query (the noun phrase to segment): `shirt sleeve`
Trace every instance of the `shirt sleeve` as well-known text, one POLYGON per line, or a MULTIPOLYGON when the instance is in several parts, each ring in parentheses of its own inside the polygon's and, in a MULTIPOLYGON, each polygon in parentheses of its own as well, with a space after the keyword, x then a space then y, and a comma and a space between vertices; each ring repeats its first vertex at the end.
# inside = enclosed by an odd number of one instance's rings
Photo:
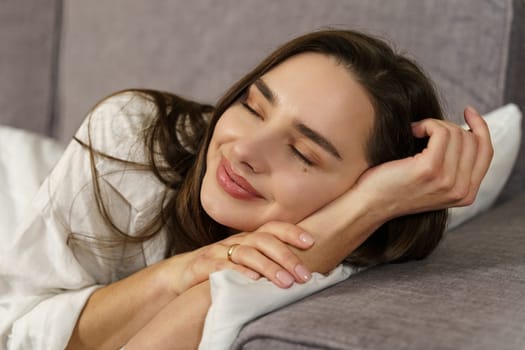
MULTIPOLYGON (((21 226, 0 245, 0 349, 63 349, 67 344, 79 316, 88 298, 96 289, 126 276, 161 258, 162 254, 153 259, 144 256, 144 244, 116 244, 115 236, 98 210, 91 171, 92 165, 89 151, 77 142, 72 141, 51 173, 41 186, 21 226)), ((75 137, 84 142, 88 141, 94 149, 112 156, 138 163, 146 162, 146 154, 141 137, 151 121, 152 107, 144 98, 131 93, 122 93, 109 98, 97 106, 84 121, 75 137)), ((148 212, 157 208, 156 203, 164 189, 151 172, 139 171, 123 162, 110 161, 103 157, 95 157, 95 164, 99 172, 100 192, 112 221, 123 231, 132 235, 140 230, 139 223, 146 220, 148 212)), ((157 242, 155 247, 163 247, 157 242)))

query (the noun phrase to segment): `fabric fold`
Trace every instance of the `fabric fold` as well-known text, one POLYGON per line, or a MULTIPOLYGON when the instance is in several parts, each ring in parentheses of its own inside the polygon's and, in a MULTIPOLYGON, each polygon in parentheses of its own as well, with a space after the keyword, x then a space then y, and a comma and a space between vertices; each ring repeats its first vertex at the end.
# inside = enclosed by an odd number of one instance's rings
POLYGON ((262 278, 256 281, 252 280, 241 273, 233 270, 225 270, 216 272, 210 275, 211 294, 212 304, 207 314, 202 338, 198 350, 228 350, 241 328, 248 322, 262 315, 289 304, 344 280, 362 270, 343 264, 338 266, 328 274, 313 273, 311 280, 303 284, 296 283, 287 289, 279 288, 266 278, 262 278))

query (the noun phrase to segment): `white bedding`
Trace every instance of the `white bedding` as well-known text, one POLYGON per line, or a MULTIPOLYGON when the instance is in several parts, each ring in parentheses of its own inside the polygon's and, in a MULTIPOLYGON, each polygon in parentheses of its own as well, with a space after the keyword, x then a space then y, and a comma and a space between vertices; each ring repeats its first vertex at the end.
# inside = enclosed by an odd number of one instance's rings
POLYGON ((5 126, 0 126, 0 239, 6 239, 5 235, 12 231, 23 218, 25 208, 28 206, 40 185, 64 151, 65 147, 54 140, 40 136, 26 131, 5 126))

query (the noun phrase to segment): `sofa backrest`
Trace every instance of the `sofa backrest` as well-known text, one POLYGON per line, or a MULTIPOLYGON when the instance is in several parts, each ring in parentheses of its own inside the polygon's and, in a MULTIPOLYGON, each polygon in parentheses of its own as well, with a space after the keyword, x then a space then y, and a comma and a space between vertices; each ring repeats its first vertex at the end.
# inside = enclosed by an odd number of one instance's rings
POLYGON ((503 104, 507 69, 508 48, 512 29, 512 1, 446 0, 398 0, 394 1, 372 0, 336 0, 320 1, 312 0, 220 1, 207 0, 185 1, 159 0, 148 2, 138 0, 86 1, 68 1, 64 3, 63 34, 61 45, 58 104, 60 113, 59 136, 69 137, 76 128, 80 119, 90 106, 105 95, 120 89, 130 87, 146 87, 164 89, 211 103, 233 82, 281 43, 299 34, 326 26, 351 27, 375 33, 396 43, 399 48, 419 60, 435 81, 445 100, 449 114, 454 119, 459 119, 465 104, 473 104, 483 113, 503 104))
POLYGON ((61 6, 61 0, 10 0, 1 2, 0 7, 0 124, 18 127, 42 134, 50 135, 53 131, 54 124, 52 120, 56 90, 58 41, 59 37, 61 6))

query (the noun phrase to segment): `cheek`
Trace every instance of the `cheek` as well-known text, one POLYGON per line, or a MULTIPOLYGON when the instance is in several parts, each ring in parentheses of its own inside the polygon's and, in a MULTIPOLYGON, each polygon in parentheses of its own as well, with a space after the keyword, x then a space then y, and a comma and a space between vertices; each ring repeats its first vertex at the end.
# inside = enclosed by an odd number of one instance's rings
POLYGON ((221 140, 229 140, 230 138, 234 138, 245 133, 245 129, 249 126, 249 118, 247 118, 238 110, 237 106, 232 106, 225 111, 219 118, 215 126, 212 139, 221 140))
POLYGON ((212 137, 210 141, 210 146, 223 142, 222 140, 227 137, 228 123, 228 122, 227 118, 224 118, 224 113, 219 119, 216 124, 213 131, 212 137))

